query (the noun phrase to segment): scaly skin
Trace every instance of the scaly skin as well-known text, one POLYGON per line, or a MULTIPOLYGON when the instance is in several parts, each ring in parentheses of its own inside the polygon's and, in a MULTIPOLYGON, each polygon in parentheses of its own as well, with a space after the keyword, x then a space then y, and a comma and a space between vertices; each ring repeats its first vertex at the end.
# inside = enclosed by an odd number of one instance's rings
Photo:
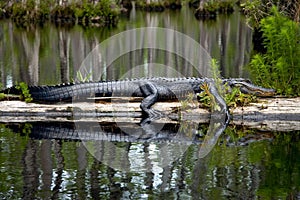
MULTIPOLYGON (((29 91, 34 102, 47 103, 66 102, 79 99, 83 100, 89 97, 143 97, 140 107, 147 115, 152 115, 158 113, 150 107, 159 100, 171 100, 185 98, 191 93, 202 93, 201 86, 205 83, 209 85, 211 94, 213 95, 222 109, 228 110, 224 101, 215 88, 215 83, 213 79, 205 78, 166 78, 160 77, 158 78, 148 78, 114 81, 107 81, 75 83, 64 84, 53 86, 29 86, 29 91)), ((238 79, 222 79, 222 83, 233 87, 237 86, 240 87, 242 92, 255 94, 259 96, 271 96, 275 94, 275 90, 271 89, 268 89, 253 85, 249 80, 237 78, 238 79)), ((15 93, 17 90, 13 87, 4 91, 6 93, 15 93)))

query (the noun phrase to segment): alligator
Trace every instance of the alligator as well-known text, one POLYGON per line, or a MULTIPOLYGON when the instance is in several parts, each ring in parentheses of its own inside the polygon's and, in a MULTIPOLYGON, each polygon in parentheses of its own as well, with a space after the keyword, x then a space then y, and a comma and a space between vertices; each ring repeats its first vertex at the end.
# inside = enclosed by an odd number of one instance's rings
MULTIPOLYGON (((153 116, 161 113, 151 108, 157 101, 181 99, 186 98, 191 93, 199 93, 203 92, 203 85, 207 83, 210 93, 214 96, 216 101, 229 117, 228 110, 226 104, 220 95, 219 95, 215 85, 215 80, 210 78, 197 78, 193 77, 189 78, 169 78, 160 77, 156 78, 143 78, 127 80, 111 81, 86 82, 70 83, 51 86, 29 86, 28 89, 34 102, 45 103, 70 102, 80 100, 85 100, 91 97, 143 97, 140 107, 147 116, 153 116)), ((225 85, 226 84, 230 87, 239 87, 243 93, 254 94, 258 96, 272 96, 275 94, 275 90, 260 87, 252 84, 250 80, 241 78, 234 78, 232 79, 222 79, 221 84, 225 85)), ((20 94, 20 90, 16 87, 11 87, 1 92, 9 94, 20 94)))

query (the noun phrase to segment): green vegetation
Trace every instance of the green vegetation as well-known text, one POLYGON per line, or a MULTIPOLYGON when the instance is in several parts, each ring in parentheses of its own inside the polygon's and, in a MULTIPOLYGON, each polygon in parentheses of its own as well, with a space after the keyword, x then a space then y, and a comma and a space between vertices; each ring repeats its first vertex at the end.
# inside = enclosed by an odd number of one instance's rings
POLYGON ((0 101, 4 100, 5 98, 5 94, 4 93, 0 93, 0 101))
POLYGON ((192 0, 188 2, 190 6, 196 8, 196 10, 195 15, 197 19, 204 19, 208 18, 209 19, 214 18, 220 13, 232 13, 234 10, 234 5, 235 5, 237 1, 235 0, 216 0, 202 1, 202 2, 198 0, 192 0))
POLYGON ((159 2, 161 1, 147 3, 144 1, 137 1, 137 3, 136 7, 139 9, 146 11, 151 11, 149 12, 153 11, 160 12, 164 11, 165 8, 163 2, 159 2))
POLYGON ((242 93, 239 88, 233 88, 231 92, 225 94, 225 101, 228 106, 231 107, 246 106, 250 104, 251 103, 257 102, 257 97, 255 95, 247 94, 242 93))
POLYGON ((76 79, 72 79, 72 83, 73 81, 74 83, 78 81, 81 82, 86 82, 90 80, 91 80, 92 75, 93 74, 89 73, 88 74, 84 76, 80 71, 77 71, 76 75, 76 79))
MULTIPOLYGON (((214 95, 211 94, 208 84, 203 84, 201 87, 201 88, 203 92, 199 94, 199 100, 201 104, 201 106, 209 108, 212 110, 217 109, 212 106, 217 106, 217 102, 216 104, 214 95)), ((216 59, 212 59, 211 62, 211 75, 215 82, 215 86, 217 89, 219 94, 223 97, 225 95, 221 87, 222 87, 222 83, 221 83, 219 67, 216 59)))
POLYGON ((300 2, 296 0, 287 1, 275 0, 255 0, 251 1, 243 0, 240 4, 243 13, 246 15, 248 23, 253 27, 255 28, 259 27, 260 21, 264 18, 268 16, 272 13, 273 7, 276 6, 281 14, 297 22, 300 22, 300 2))
MULTIPOLYGON (((220 78, 220 73, 218 64, 216 60, 214 59, 213 58, 211 62, 212 76, 215 81, 215 84, 217 89, 219 93, 224 99, 228 107, 246 106, 253 102, 257 102, 256 96, 249 94, 245 94, 241 92, 239 88, 235 87, 236 88, 231 88, 227 85, 222 85, 222 81, 220 78)), ((212 109, 212 105, 213 106, 217 104, 213 102, 214 100, 214 96, 210 93, 208 84, 204 84, 201 89, 203 90, 203 92, 199 94, 199 100, 201 104, 202 107, 212 109)))
POLYGON ((21 82, 15 86, 17 90, 20 90, 21 92, 21 94, 20 99, 23 100, 28 103, 32 101, 33 99, 32 100, 31 95, 29 91, 28 86, 26 83, 22 82, 21 82))
POLYGON ((209 86, 206 84, 205 84, 200 88, 204 91, 198 95, 199 99, 199 101, 201 104, 200 106, 202 107, 211 109, 212 107, 212 100, 211 95, 209 91, 209 86))
POLYGON ((182 101, 180 101, 181 106, 181 110, 187 110, 194 107, 194 102, 193 104, 194 100, 194 95, 195 94, 192 93, 188 94, 186 99, 182 101))
POLYGON ((112 0, 103 0, 96 3, 90 3, 86 1, 80 1, 76 2, 59 4, 55 1, 51 0, 40 1, 32 0, 21 1, 13 1, 11 4, 0 2, 0 16, 13 19, 17 24, 24 26, 32 24, 42 24, 47 21, 51 21, 55 23, 64 24, 79 24, 87 26, 92 25, 103 26, 112 25, 116 25, 118 21, 118 17, 120 13, 120 9, 118 5, 112 0))
POLYGON ((240 4, 241 8, 242 8, 242 12, 246 15, 248 23, 249 24, 253 27, 255 28, 259 26, 259 24, 260 20, 267 16, 267 8, 262 6, 261 4, 261 0, 254 0, 252 1, 245 1, 245 2, 240 4))
POLYGON ((267 52, 254 55, 249 66, 252 76, 252 80, 256 83, 265 87, 275 88, 279 94, 290 96, 300 96, 300 90, 299 86, 300 78, 300 29, 299 24, 284 16, 278 11, 276 7, 272 7, 272 15, 262 19, 260 23, 260 28, 262 32, 263 40, 263 44, 267 52))
MULTIPOLYGON (((0 92, 0 101, 1 101, 5 99, 5 94, 0 92)), ((0 82, 0 88, 2 88, 2 84, 0 82)))
POLYGON ((33 100, 32 98, 27 84, 23 82, 19 82, 21 83, 15 85, 14 87, 6 89, 4 93, 0 93, 0 101, 7 100, 22 100, 28 103, 32 101, 33 100))
POLYGON ((68 7, 60 6, 55 7, 52 15, 54 19, 58 19, 54 21, 58 21, 63 20, 65 15, 70 17, 69 18, 69 19, 79 23, 80 24, 85 26, 92 25, 104 26, 107 25, 116 25, 118 21, 118 17, 120 13, 120 11, 118 7, 113 1, 107 0, 103 0, 96 4, 87 3, 83 4, 70 4, 68 7))
POLYGON ((33 23, 41 23, 45 21, 48 17, 49 15, 49 6, 46 5, 44 1, 41 4, 39 8, 38 9, 38 5, 35 2, 35 0, 29 0, 24 3, 19 2, 17 3, 12 4, 12 6, 8 8, 8 12, 7 15, 11 17, 14 21, 20 24, 24 23, 28 24, 33 23))
POLYGON ((181 0, 166 0, 162 1, 162 0, 157 1, 153 1, 147 0, 149 1, 141 0, 137 0, 136 3, 136 8, 139 9, 146 11, 150 11, 150 12, 154 11, 157 12, 161 12, 165 10, 166 8, 175 10, 176 9, 181 9, 182 5, 182 4, 181 0))
MULTIPOLYGON (((257 100, 256 96, 242 93, 239 88, 232 88, 230 92, 225 93, 223 97, 228 107, 233 107, 246 106, 250 104, 250 103, 257 102, 257 100)), ((199 100, 201 104, 201 108, 202 107, 211 109, 213 105, 215 105, 212 100, 213 99, 213 95, 210 92, 207 84, 204 84, 202 88, 204 92, 200 93, 199 96, 199 100)), ((225 85, 225 90, 229 91, 228 86, 225 85)))

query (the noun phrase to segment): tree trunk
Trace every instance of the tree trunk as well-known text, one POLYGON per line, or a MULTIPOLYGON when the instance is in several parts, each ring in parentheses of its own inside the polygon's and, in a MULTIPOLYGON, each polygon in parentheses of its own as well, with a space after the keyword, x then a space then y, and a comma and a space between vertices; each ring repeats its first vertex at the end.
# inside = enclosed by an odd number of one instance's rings
POLYGON ((70 40, 70 38, 69 33, 68 33, 64 30, 59 30, 59 48, 60 60, 61 78, 61 82, 65 83, 69 82, 69 67, 70 69, 69 58, 70 40))

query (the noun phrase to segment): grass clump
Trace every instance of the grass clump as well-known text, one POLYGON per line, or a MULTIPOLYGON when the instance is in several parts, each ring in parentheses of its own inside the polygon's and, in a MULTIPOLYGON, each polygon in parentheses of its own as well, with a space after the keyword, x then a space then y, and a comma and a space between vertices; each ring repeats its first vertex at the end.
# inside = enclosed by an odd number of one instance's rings
POLYGON ((214 19, 219 14, 229 14, 233 12, 234 10, 234 5, 236 4, 236 0, 226 0, 222 1, 216 0, 212 0, 205 2, 204 3, 198 0, 191 0, 189 3, 189 5, 195 8, 197 8, 195 14, 196 18, 199 19, 214 19))
POLYGON ((279 13, 276 7, 273 7, 272 11, 272 15, 261 20, 260 24, 260 28, 262 32, 264 49, 266 49, 265 53, 259 53, 253 56, 252 60, 250 61, 249 68, 254 82, 264 87, 275 88, 278 94, 289 96, 300 96, 300 89, 299 85, 300 81, 300 29, 299 24, 279 13))
MULTIPOLYGON (((230 87, 226 85, 222 87, 226 90, 231 92, 226 92, 223 97, 225 101, 227 106, 230 108, 241 107, 246 106, 251 104, 249 103, 257 102, 257 98, 255 95, 247 94, 242 93, 239 88, 235 87, 231 89, 228 88, 230 87)), ((216 104, 213 100, 214 100, 214 98, 212 94, 210 92, 207 84, 205 84, 200 88, 204 91, 198 95, 199 102, 201 103, 200 107, 212 109, 212 106, 216 104)))
POLYGON ((72 80, 73 83, 80 82, 87 82, 91 80, 92 78, 92 73, 89 73, 84 75, 79 71, 77 71, 76 76, 76 77, 77 78, 73 79, 72 80))
POLYGON ((163 2, 160 1, 147 3, 143 1, 137 1, 136 7, 141 10, 151 12, 161 12, 165 10, 165 6, 163 2))
MULTIPOLYGON (((216 87, 220 96, 222 96, 226 103, 228 107, 232 107, 245 106, 249 105, 249 104, 257 101, 257 99, 255 95, 242 93, 238 87, 234 87, 232 88, 229 86, 225 84, 225 85, 222 84, 222 80, 220 75, 219 66, 216 60, 212 59, 211 63, 212 71, 212 79, 213 77, 215 83, 215 87, 216 87)), ((198 98, 201 104, 201 107, 212 109, 213 109, 214 104, 215 106, 216 104, 214 97, 211 93, 209 89, 209 85, 205 83, 201 87, 201 88, 203 92, 198 95, 198 98)))
POLYGON ((20 99, 25 101, 27 103, 31 102, 33 100, 31 96, 30 92, 28 88, 28 85, 26 83, 22 82, 21 82, 15 86, 17 90, 20 90, 21 92, 20 99))

